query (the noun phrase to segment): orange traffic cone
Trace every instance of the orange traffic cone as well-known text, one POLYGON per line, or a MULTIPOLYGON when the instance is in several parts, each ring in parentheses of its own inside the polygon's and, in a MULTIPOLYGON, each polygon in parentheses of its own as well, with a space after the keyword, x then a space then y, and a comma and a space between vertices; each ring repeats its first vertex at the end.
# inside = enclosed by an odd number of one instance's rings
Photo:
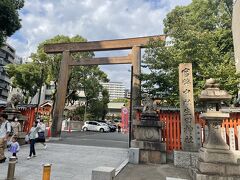
POLYGON ((51 137, 51 128, 49 126, 48 131, 48 132, 47 136, 50 137, 51 137))

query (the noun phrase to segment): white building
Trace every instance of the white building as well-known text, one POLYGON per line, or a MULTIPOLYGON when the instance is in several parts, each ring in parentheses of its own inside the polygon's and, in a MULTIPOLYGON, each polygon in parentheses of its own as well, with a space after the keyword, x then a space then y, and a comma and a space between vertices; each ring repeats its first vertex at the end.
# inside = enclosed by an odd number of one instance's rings
POLYGON ((124 87, 123 83, 119 82, 111 82, 105 83, 101 82, 101 85, 108 90, 109 94, 109 98, 111 102, 113 99, 124 98, 125 96, 125 85, 124 87))

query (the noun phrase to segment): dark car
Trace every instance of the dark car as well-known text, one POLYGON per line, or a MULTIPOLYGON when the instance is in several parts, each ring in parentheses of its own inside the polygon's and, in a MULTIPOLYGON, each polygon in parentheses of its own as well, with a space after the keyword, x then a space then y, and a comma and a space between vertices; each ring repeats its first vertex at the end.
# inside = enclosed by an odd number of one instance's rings
POLYGON ((103 123, 107 124, 110 129, 110 132, 115 132, 117 128, 117 126, 110 123, 106 121, 102 120, 97 120, 97 122, 102 123, 103 123))

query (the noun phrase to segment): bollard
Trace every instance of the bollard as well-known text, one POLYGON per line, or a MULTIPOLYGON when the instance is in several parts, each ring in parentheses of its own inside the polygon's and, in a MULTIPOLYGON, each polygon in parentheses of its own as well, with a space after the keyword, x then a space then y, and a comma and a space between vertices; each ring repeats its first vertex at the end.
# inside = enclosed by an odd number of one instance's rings
POLYGON ((15 167, 16 161, 16 157, 13 156, 9 158, 9 162, 8 169, 7 179, 5 180, 14 180, 15 167))
POLYGON ((44 164, 43 167, 43 176, 42 180, 50 180, 51 166, 51 164, 44 164))

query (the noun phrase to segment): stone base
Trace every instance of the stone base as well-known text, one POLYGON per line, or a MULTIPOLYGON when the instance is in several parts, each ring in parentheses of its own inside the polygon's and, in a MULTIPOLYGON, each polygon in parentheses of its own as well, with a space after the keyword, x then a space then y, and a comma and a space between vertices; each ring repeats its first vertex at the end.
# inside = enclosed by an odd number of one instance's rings
POLYGON ((135 164, 139 164, 139 150, 140 152, 139 148, 130 148, 129 151, 129 163, 135 164))
POLYGON ((157 142, 145 141, 132 140, 131 143, 131 147, 136 148, 142 149, 149 150, 161 151, 166 152, 166 143, 157 142))
POLYGON ((139 163, 146 163, 161 164, 166 163, 166 144, 164 143, 156 142, 144 141, 132 140, 131 143, 131 147, 133 147, 133 149, 138 148, 139 150, 139 163))
POLYGON ((198 152, 194 152, 180 151, 176 151, 175 149, 174 154, 174 165, 178 167, 187 168, 192 167, 190 166, 196 167, 198 156, 199 158, 199 154, 198 152))
POLYGON ((192 180, 239 180, 240 178, 240 176, 225 176, 221 175, 205 174, 201 173, 196 169, 194 168, 190 168, 189 171, 190 177, 191 175, 192 180))
POLYGON ((240 178, 240 164, 238 165, 234 164, 220 163, 214 163, 204 162, 200 160, 197 161, 197 166, 196 166, 198 171, 204 174, 211 174, 221 176, 239 176, 240 178))
POLYGON ((240 164, 240 154, 238 153, 233 152, 228 150, 212 149, 207 149, 202 147, 199 151, 199 157, 203 162, 218 163, 225 163, 236 164, 240 164))
POLYGON ((161 164, 165 164, 166 162, 166 152, 155 151, 149 150, 140 150, 139 159, 140 163, 146 163, 161 164))
POLYGON ((99 168, 94 168, 96 169, 92 170, 92 178, 90 179, 95 180, 113 180, 115 176, 115 169, 111 167, 97 167, 99 168))

